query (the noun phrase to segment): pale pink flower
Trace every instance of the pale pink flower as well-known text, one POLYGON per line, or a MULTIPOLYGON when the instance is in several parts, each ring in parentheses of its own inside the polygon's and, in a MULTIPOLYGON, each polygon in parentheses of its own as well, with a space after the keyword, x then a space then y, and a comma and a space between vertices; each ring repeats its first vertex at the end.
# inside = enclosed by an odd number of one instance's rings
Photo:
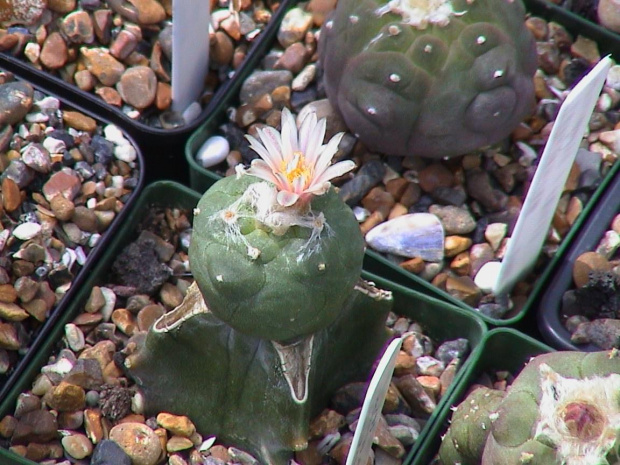
POLYGON ((327 144, 323 145, 326 127, 325 118, 318 121, 315 112, 307 114, 298 129, 293 116, 289 110, 285 108, 282 112, 282 133, 271 127, 257 130, 259 139, 246 135, 251 147, 262 158, 253 160, 247 173, 275 184, 277 191, 277 203, 287 208, 300 200, 303 204, 314 196, 322 195, 328 191, 331 185, 330 180, 346 173, 356 167, 352 160, 342 161, 331 165, 331 160, 338 149, 338 145, 344 133, 336 134, 327 144))

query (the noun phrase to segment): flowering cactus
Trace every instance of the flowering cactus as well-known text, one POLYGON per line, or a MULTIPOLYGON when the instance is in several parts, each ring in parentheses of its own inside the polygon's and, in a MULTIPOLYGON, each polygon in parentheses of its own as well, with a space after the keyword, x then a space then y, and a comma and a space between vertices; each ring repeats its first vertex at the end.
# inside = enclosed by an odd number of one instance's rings
POLYGON ((466 410, 473 401, 479 406, 474 422, 480 419, 480 412, 484 412, 482 421, 487 421, 486 434, 475 436, 477 443, 472 446, 470 432, 472 419, 463 414, 454 418, 439 453, 441 463, 451 465, 460 461, 463 465, 475 463, 485 465, 525 464, 550 465, 560 464, 571 465, 600 465, 620 463, 620 358, 616 351, 591 353, 571 352, 558 352, 541 355, 532 360, 517 377, 503 398, 497 402, 497 396, 479 396, 475 391, 457 408, 466 410), (466 456, 471 449, 479 452, 477 456, 466 456))
POLYGON ((148 412, 166 411, 190 416, 202 434, 217 435, 219 440, 251 452, 265 464, 286 465, 294 452, 306 449, 310 416, 325 407, 331 393, 346 383, 365 379, 388 334, 384 324, 393 302, 391 294, 360 280, 364 241, 352 212, 331 188, 330 179, 352 169, 352 162, 330 163, 342 135, 337 135, 324 146, 325 122, 311 113, 298 128, 290 112, 283 110, 281 134, 272 128, 259 130, 259 139, 248 137, 252 147, 261 157, 248 169, 218 182, 204 194, 194 212, 193 235, 188 256, 196 282, 189 288, 182 304, 156 321, 147 335, 137 335, 129 346, 138 348, 127 356, 123 364, 144 394, 148 412))
POLYGON ((315 332, 333 322, 360 275, 364 245, 358 224, 352 212, 330 187, 329 180, 353 168, 353 162, 342 162, 328 166, 342 136, 338 134, 324 146, 325 120, 318 122, 315 114, 309 114, 298 130, 291 112, 285 109, 282 115, 282 134, 269 127, 259 131, 260 141, 248 136, 252 146, 262 158, 255 160, 247 171, 219 181, 203 196, 195 212, 194 235, 190 249, 191 268, 207 304, 213 313, 239 331, 270 340, 286 341, 315 332))
POLYGON ((329 99, 342 115, 347 125, 369 149, 392 155, 408 156, 413 155, 438 158, 460 155, 485 145, 497 142, 508 135, 534 108, 533 78, 537 61, 534 39, 524 23, 524 8, 520 0, 340 0, 333 18, 324 24, 320 38, 320 55, 324 69, 325 88, 329 99))

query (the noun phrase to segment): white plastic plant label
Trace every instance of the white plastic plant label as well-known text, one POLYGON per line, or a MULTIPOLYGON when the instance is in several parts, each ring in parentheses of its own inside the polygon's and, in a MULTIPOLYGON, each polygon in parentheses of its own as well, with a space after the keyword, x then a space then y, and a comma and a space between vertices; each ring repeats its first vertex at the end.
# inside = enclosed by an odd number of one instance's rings
POLYGON ((389 345, 383 355, 370 382, 362 407, 354 436, 347 459, 346 465, 367 465, 369 456, 380 414, 382 410, 385 398, 392 376, 396 361, 402 342, 402 338, 395 338, 389 345))
POLYGON ((198 100, 204 88, 205 79, 208 71, 209 47, 210 5, 209 0, 173 0, 172 58, 172 106, 173 110, 183 113, 190 104, 198 100))
POLYGON ((509 293, 513 286, 530 271, 541 251, 565 184, 577 153, 579 145, 585 133, 588 123, 612 62, 611 57, 605 57, 576 85, 566 98, 561 107, 542 155, 510 240, 493 290, 496 295, 503 295, 509 293))

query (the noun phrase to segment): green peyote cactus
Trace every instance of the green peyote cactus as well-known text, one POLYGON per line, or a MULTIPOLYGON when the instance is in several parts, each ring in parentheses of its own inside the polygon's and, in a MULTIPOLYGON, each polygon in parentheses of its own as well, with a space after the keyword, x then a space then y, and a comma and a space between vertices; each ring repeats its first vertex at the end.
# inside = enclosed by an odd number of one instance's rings
POLYGON ((334 16, 324 24, 319 41, 319 53, 324 69, 324 82, 328 98, 341 114, 348 126, 370 150, 393 155, 441 158, 461 155, 482 146, 497 142, 508 135, 535 108, 533 77, 537 62, 534 38, 524 24, 524 7, 520 0, 339 0, 334 16))
POLYGON ((456 426, 449 429, 443 440, 443 445, 441 451, 441 459, 444 464, 479 465, 491 423, 492 416, 504 396, 504 392, 482 386, 472 391, 465 401, 456 408, 452 416, 452 424, 456 426))
MULTIPOLYGON (((313 213, 309 211, 297 225, 292 226, 283 234, 266 218, 260 219, 261 214, 252 203, 254 198, 271 187, 254 176, 244 175, 237 179, 231 177, 220 180, 201 198, 196 211, 190 254, 191 269, 211 311, 238 331, 271 340, 286 341, 312 333, 326 326, 336 318, 345 300, 350 294, 361 273, 364 246, 358 224, 351 211, 332 190, 312 201, 313 213)), ((287 217, 275 218, 278 225, 287 217)))
POLYGON ((616 351, 590 353, 574 352, 556 352, 537 356, 522 370, 506 393, 482 397, 478 391, 471 393, 456 410, 462 413, 454 417, 439 451, 440 463, 446 465, 454 463, 492 465, 532 464, 541 465, 600 465, 620 463, 620 358, 616 351), (480 434, 472 435, 472 421, 486 422, 490 427, 477 429, 480 434), (476 405, 476 415, 469 417, 461 412, 468 411, 472 403, 476 405), (472 445, 472 437, 476 438, 476 443, 472 445))

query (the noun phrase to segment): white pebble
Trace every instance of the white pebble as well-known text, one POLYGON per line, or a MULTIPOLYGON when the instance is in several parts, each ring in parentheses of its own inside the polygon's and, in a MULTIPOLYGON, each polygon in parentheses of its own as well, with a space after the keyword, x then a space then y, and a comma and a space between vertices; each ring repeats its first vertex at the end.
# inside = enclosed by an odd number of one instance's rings
POLYGON ((61 153, 66 149, 66 144, 62 140, 51 137, 46 137, 42 144, 49 152, 54 154, 61 153))
POLYGON ((486 228, 484 234, 486 239, 489 243, 494 251, 497 251, 502 241, 506 237, 507 231, 507 225, 504 223, 490 223, 486 228))
POLYGON ((101 310, 100 309, 103 318, 106 322, 110 320, 113 311, 115 307, 116 301, 116 296, 114 292, 109 288, 101 286, 100 289, 103 295, 105 303, 101 310))
POLYGON ((201 452, 205 452, 207 451, 215 444, 216 438, 215 436, 211 436, 203 441, 201 445, 199 446, 198 450, 201 452))
POLYGON ((141 391, 137 391, 132 398, 131 405, 132 412, 136 414, 143 414, 145 409, 145 401, 144 396, 141 391))
POLYGON ((68 345, 74 352, 78 352, 82 350, 85 346, 85 338, 83 333, 78 326, 72 323, 70 323, 65 325, 65 337, 68 345))
POLYGON ((95 233, 91 235, 88 241, 88 246, 92 248, 93 247, 95 247, 101 238, 101 236, 99 233, 95 233))
POLYGON ((63 376, 70 372, 74 365, 74 363, 64 357, 52 364, 44 366, 41 370, 42 373, 55 373, 63 376))
POLYGON ((37 236, 40 232, 42 228, 40 224, 32 222, 27 222, 19 225, 14 229, 12 233, 15 238, 22 240, 28 240, 33 238, 37 236))
POLYGON ((59 109, 60 107, 60 102, 57 98, 47 96, 49 97, 45 97, 40 100, 36 102, 36 106, 41 110, 50 110, 54 111, 59 109))
POLYGON ((32 123, 44 123, 48 121, 50 117, 46 114, 38 112, 35 113, 30 113, 26 115, 26 121, 32 123))
POLYGON ((474 278, 474 282, 478 288, 479 288, 484 292, 488 293, 492 292, 496 285, 500 270, 501 266, 501 262, 495 261, 484 263, 474 278))
POLYGON ((126 163, 130 163, 136 160, 137 154, 135 149, 132 145, 126 144, 128 145, 117 145, 114 150, 114 154, 116 158, 126 163))
POLYGON ((182 116, 186 124, 190 124, 193 121, 200 115, 202 108, 198 102, 193 102, 183 111, 182 116))
POLYGON ((196 156, 197 161, 202 167, 207 168, 217 165, 226 159, 230 151, 230 146, 228 140, 221 136, 216 135, 209 138, 205 142, 200 148, 196 156))
MULTIPOLYGON (((82 247, 78 246, 75 250, 76 254, 76 260, 79 265, 84 265, 84 262, 85 264, 87 258, 85 253, 82 247)), ((98 234, 93 234, 91 237, 92 240, 92 237, 99 236, 98 234)))
POLYGON ((10 233, 11 232, 7 229, 4 229, 4 230, 0 232, 0 252, 3 250, 9 237, 10 233))
POLYGON ((66 248, 65 251, 62 256, 61 259, 62 264, 66 266, 69 270, 71 269, 77 258, 75 251, 69 248, 66 248))
POLYGON ((113 143, 117 145, 129 145, 129 141, 125 138, 121 130, 117 126, 110 124, 104 127, 104 134, 106 139, 113 143))
POLYGON ((24 55, 33 63, 39 62, 38 61, 40 56, 41 48, 37 43, 30 42, 26 46, 24 50, 24 55))
POLYGON ((111 182, 112 187, 116 188, 117 189, 123 189, 124 185, 124 177, 120 175, 117 175, 112 177, 112 184, 111 182))

